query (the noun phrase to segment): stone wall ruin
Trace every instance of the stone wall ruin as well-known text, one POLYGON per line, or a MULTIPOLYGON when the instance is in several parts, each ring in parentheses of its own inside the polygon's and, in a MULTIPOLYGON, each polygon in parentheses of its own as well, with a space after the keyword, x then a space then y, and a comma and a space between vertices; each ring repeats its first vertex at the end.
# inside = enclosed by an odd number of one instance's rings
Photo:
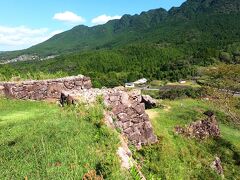
POLYGON ((103 96, 104 102, 108 109, 112 109, 107 113, 111 115, 107 118, 109 123, 113 124, 114 127, 120 129, 123 136, 127 137, 129 142, 137 146, 145 145, 150 144, 157 142, 157 138, 154 134, 149 118, 145 111, 145 105, 141 93, 141 91, 137 90, 129 91, 123 88, 103 89, 93 89, 90 78, 82 75, 78 75, 80 76, 75 76, 57 79, 34 81, 13 82, 9 82, 1 83, 0 87, 3 87, 3 91, 6 97, 18 99, 44 100, 47 99, 57 99, 59 100, 62 95, 69 98, 74 99, 74 102, 79 102, 83 101, 89 103, 93 103, 98 96, 103 96))
POLYGON ((103 96, 104 104, 111 110, 110 115, 107 119, 108 123, 113 124, 114 127, 121 130, 122 135, 123 135, 133 144, 137 146, 145 145, 150 144, 157 142, 157 137, 154 135, 151 123, 148 116, 145 111, 145 104, 143 103, 143 99, 140 90, 136 90, 128 91, 124 88, 118 87, 119 88, 107 89, 94 89, 75 91, 64 92, 66 97, 71 97, 77 101, 81 101, 87 103, 93 103, 98 96, 103 96))
POLYGON ((62 91, 78 90, 85 89, 90 89, 92 86, 90 78, 82 75, 78 75, 80 76, 75 76, 63 78, 46 80, 40 80, 16 82, 11 82, 1 83, 4 88, 2 91, 4 92, 5 96, 12 98, 21 99, 26 99, 39 100, 50 99, 54 98, 55 99, 60 97, 62 91))

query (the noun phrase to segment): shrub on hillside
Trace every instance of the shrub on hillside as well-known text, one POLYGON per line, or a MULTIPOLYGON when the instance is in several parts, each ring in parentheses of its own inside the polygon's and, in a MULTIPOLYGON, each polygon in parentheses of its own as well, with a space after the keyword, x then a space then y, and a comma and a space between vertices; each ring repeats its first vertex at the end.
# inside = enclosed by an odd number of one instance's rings
POLYGON ((159 98, 162 99, 169 99, 173 100, 179 98, 186 98, 184 97, 196 98, 204 96, 205 92, 204 88, 198 88, 188 87, 186 88, 179 88, 171 89, 163 91, 159 91, 159 98))

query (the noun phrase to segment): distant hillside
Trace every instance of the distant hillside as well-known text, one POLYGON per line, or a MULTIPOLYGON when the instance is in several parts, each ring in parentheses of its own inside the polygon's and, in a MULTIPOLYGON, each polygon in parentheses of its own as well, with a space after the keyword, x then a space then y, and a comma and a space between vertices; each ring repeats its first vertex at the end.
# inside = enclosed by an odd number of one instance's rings
POLYGON ((193 49, 202 45, 217 48, 239 41, 240 33, 239 31, 240 27, 239 19, 240 13, 240 0, 188 0, 179 7, 170 9, 169 11, 162 9, 151 10, 147 12, 143 12, 139 15, 125 15, 119 20, 113 20, 103 25, 91 27, 83 26, 84 25, 77 26, 70 30, 57 35, 44 42, 25 50, 4 53, 0 55, 1 59, 13 58, 23 54, 34 54, 45 57, 51 55, 65 54, 71 52, 119 47, 131 43, 142 43, 149 42, 161 44, 166 43, 181 46, 185 46, 189 50, 189 43, 193 49))

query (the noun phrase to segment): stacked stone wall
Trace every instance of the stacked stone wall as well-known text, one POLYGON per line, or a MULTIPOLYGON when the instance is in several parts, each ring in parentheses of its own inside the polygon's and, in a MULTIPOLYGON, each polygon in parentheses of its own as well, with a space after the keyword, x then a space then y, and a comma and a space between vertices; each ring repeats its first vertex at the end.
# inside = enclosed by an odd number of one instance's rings
POLYGON ((137 146, 145 145, 150 144, 157 142, 157 138, 154 134, 152 126, 148 116, 145 111, 145 105, 140 90, 135 90, 129 91, 123 88, 114 88, 112 89, 91 89, 87 90, 75 91, 64 92, 66 97, 70 97, 76 101, 79 101, 91 104, 95 101, 98 96, 103 96, 104 102, 110 111, 111 118, 107 118, 108 123, 113 124, 115 128, 120 129, 123 135, 133 144, 137 146))
POLYGON ((121 129, 122 134, 127 137, 130 142, 135 145, 138 146, 150 144, 157 142, 157 138, 154 134, 152 126, 148 116, 145 111, 145 105, 143 102, 141 92, 137 90, 133 91, 114 90, 110 90, 104 94, 105 103, 112 108, 113 118, 115 119, 114 123, 117 128, 121 129))
POLYGON ((64 78, 45 80, 33 81, 11 82, 1 83, 0 86, 4 88, 1 92, 5 94, 5 96, 18 99, 24 99, 41 100, 55 98, 55 99, 59 98, 62 91, 68 91, 86 89, 90 89, 92 86, 90 78, 82 75, 78 75, 80 76, 75 76, 64 78))
POLYGON ((110 109, 111 119, 109 123, 113 124, 115 128, 120 129, 123 135, 134 145, 139 146, 154 143, 158 140, 157 139, 153 132, 153 130, 148 116, 145 111, 145 105, 140 91, 137 90, 129 91, 123 88, 103 89, 93 89, 90 78, 80 75, 65 78, 46 80, 34 81, 12 82, 6 82, 0 83, 0 93, 2 92, 5 96, 18 99, 30 99, 34 100, 57 99, 59 100, 62 96, 73 99, 75 100, 70 102, 78 102, 83 101, 89 103, 89 104, 94 102, 98 96, 103 96, 104 102, 106 106, 110 109))

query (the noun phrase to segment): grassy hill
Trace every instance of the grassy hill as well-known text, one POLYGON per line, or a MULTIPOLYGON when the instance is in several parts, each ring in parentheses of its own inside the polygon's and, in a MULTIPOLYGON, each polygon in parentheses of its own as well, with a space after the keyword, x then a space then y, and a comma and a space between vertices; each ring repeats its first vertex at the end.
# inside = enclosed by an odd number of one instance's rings
MULTIPOLYGON (((85 175, 95 175, 102 176, 106 179, 138 179, 134 168, 131 173, 121 170, 119 160, 116 154, 116 151, 119 145, 119 140, 117 134, 101 123, 103 106, 96 104, 88 109, 84 106, 60 108, 53 104, 42 102, 21 101, 4 99, 0 99, 0 162, 5 165, 0 168, 0 179, 80 179, 85 175)), ((221 179, 210 166, 215 157, 220 156, 224 170, 224 177, 227 179, 239 179, 240 175, 239 171, 240 145, 239 141, 240 135, 240 130, 227 123, 225 115, 206 101, 189 99, 180 99, 173 101, 165 100, 160 103, 165 107, 149 110, 147 111, 150 117, 155 132, 159 139, 159 143, 151 146, 147 146, 138 151, 132 146, 133 156, 138 163, 147 179, 169 179, 173 180, 184 179, 221 179), (220 129, 222 135, 220 139, 211 139, 199 141, 174 134, 173 130, 176 125, 186 125, 193 121, 203 118, 202 112, 209 109, 214 110, 220 123, 220 129)))
POLYGON ((96 172, 100 177, 101 175, 106 179, 128 179, 129 174, 120 169, 120 162, 116 154, 117 149, 119 145, 119 140, 117 134, 106 127, 105 125, 97 126, 101 121, 103 117, 103 110, 102 106, 97 104, 93 107, 87 108, 83 106, 76 108, 71 107, 62 109, 56 105, 42 102, 21 101, 13 100, 9 100, 0 98, 0 163, 5 166, 0 167, 0 179, 81 179, 86 173, 96 172))
POLYGON ((223 179, 213 171, 210 166, 217 155, 221 158, 224 171, 224 177, 227 179, 239 179, 240 177, 239 167, 240 159, 240 130, 226 123, 226 116, 218 109, 207 102, 202 100, 183 99, 173 101, 165 100, 160 103, 166 107, 163 108, 148 110, 154 129, 154 131, 158 136, 160 140, 158 144, 146 147, 139 151, 135 151, 134 156, 142 167, 142 170, 148 179, 223 179), (215 111, 220 125, 221 134, 222 134, 220 139, 210 139, 202 141, 187 138, 180 135, 176 135, 174 132, 174 127, 178 125, 184 126, 194 121, 204 118, 202 113, 210 109, 215 111))

